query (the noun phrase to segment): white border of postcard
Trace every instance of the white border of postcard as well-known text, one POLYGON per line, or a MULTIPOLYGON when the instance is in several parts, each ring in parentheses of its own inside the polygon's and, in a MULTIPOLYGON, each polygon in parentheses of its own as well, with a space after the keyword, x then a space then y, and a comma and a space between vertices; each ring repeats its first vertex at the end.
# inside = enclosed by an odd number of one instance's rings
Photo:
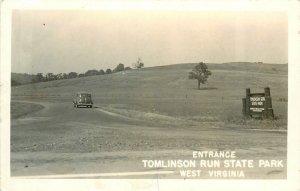
POLYGON ((1 66, 0 70, 1 74, 1 108, 0 106, 1 115, 1 185, 0 189, 5 191, 42 190, 70 190, 74 191, 79 190, 208 190, 247 190, 256 191, 261 190, 265 191, 270 190, 287 191, 300 189, 299 168, 300 154, 299 150, 300 140, 299 135, 300 119, 298 109, 300 106, 300 74, 300 11, 300 1, 261 1, 257 0, 251 1, 175 1, 92 1, 77 0, 69 1, 53 1, 25 0, 15 1, 1 0, 1 66), (230 10, 228 11, 243 10, 284 11, 288 12, 289 22, 289 36, 288 87, 288 144, 287 179, 281 180, 189 180, 177 179, 173 180, 141 179, 44 179, 19 179, 10 177, 10 105, 10 101, 11 45, 11 15, 13 9, 102 9, 125 9, 132 10, 137 9, 184 10, 230 10))

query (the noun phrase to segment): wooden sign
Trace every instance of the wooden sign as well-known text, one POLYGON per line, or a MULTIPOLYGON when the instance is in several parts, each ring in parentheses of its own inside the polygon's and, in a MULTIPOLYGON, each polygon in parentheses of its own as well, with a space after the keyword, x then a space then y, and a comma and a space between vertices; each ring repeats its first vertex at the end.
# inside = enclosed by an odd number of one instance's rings
POLYGON ((265 103, 265 99, 266 101, 264 93, 258 93, 256 94, 250 94, 250 113, 254 114, 257 113, 261 113, 264 109, 265 103))
POLYGON ((273 111, 271 97, 270 93, 270 89, 271 88, 267 87, 264 89, 264 93, 250 93, 250 89, 248 87, 246 90, 246 98, 243 98, 243 115, 249 117, 264 119, 273 119, 274 117, 274 113, 273 111))

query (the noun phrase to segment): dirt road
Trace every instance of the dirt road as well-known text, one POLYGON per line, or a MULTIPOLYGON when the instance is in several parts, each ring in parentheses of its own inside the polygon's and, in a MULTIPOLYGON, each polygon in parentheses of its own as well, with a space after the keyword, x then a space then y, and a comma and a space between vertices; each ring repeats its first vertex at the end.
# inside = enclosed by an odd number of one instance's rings
MULTIPOLYGON (((151 120, 143 120, 133 117, 124 116, 107 111, 100 106, 92 108, 73 108, 72 103, 56 103, 38 102, 45 107, 38 112, 29 114, 25 116, 11 121, 11 176, 51 176, 59 178, 66 174, 70 177, 119 178, 183 178, 177 168, 151 168, 143 166, 142 160, 192 159, 192 151, 209 151, 226 150, 235 151, 238 159, 252 159, 256 161, 260 159, 271 160, 283 160, 284 168, 238 168, 246 173, 244 178, 286 178, 286 155, 287 135, 286 131, 274 131, 252 130, 233 128, 218 128, 218 124, 213 122, 206 122, 184 126, 177 124, 161 124, 151 120)), ((227 178, 225 177, 211 177, 208 172, 209 168, 202 168, 202 175, 193 178, 227 178)))

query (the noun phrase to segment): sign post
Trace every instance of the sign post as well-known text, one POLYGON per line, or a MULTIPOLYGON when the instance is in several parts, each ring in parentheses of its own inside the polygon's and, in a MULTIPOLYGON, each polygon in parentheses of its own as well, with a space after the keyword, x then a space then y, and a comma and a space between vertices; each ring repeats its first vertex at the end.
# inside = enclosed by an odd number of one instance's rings
POLYGON ((251 93, 249 88, 246 89, 246 98, 244 98, 242 99, 243 107, 243 115, 247 117, 257 118, 262 119, 272 119, 274 118, 274 114, 272 106, 272 102, 270 93, 270 89, 271 88, 267 87, 264 89, 264 93, 251 93))

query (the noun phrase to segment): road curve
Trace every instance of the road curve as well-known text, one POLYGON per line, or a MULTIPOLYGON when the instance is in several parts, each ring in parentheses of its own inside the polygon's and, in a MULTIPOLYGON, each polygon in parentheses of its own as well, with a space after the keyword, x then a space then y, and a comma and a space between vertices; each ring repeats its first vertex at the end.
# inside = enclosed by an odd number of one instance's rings
MULTIPOLYGON (((287 136, 286 132, 272 131, 254 131, 234 129, 207 128, 205 124, 199 122, 199 126, 184 127, 155 123, 132 118, 113 113, 100 108, 74 108, 72 103, 55 103, 43 102, 44 108, 38 112, 29 114, 21 118, 12 120, 11 125, 11 170, 12 176, 55 176, 60 177, 64 175, 83 177, 132 178, 181 178, 177 169, 167 169, 143 168, 142 159, 192 159, 192 150, 234 150, 240 159, 274 159, 283 160, 286 165, 286 147, 287 136), (148 172, 161 171, 162 173, 150 173, 148 172), (171 171, 172 173, 163 173, 165 171, 171 171)), ((286 178, 286 168, 278 169, 247 169, 247 178, 286 178)), ((209 178, 207 174, 200 178, 209 178)))

